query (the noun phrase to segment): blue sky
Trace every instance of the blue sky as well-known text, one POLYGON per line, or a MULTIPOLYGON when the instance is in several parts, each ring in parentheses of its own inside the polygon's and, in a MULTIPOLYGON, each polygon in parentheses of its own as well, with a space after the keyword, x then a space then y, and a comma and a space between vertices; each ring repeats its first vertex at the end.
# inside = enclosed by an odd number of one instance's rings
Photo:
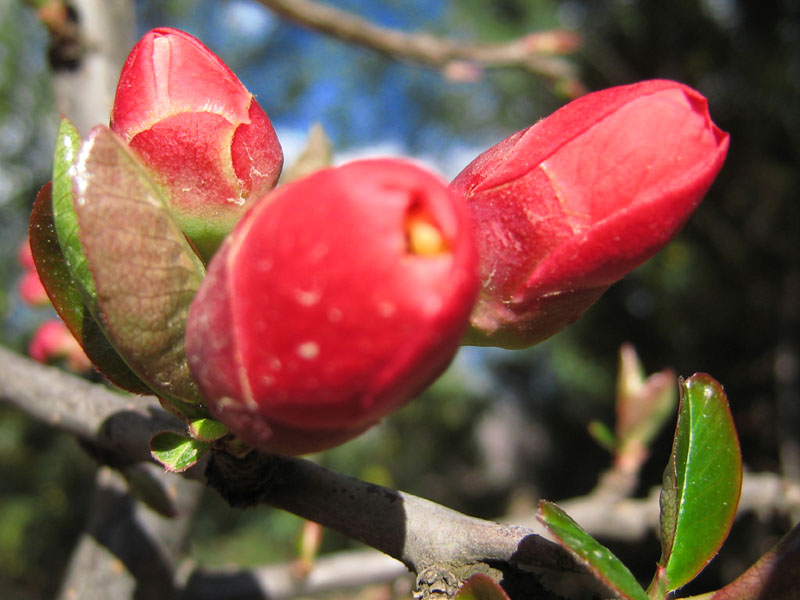
MULTIPOLYGON (((453 176, 481 150, 510 132, 499 132, 486 143, 460 139, 434 118, 429 109, 432 104, 442 105, 446 94, 466 93, 477 102, 491 102, 491 93, 481 84, 455 84, 448 82, 438 73, 422 67, 384 60, 373 52, 354 47, 287 23, 256 2, 245 0, 212 3, 204 0, 195 10, 169 12, 148 2, 139 2, 139 35, 152 27, 168 25, 182 29, 196 36, 222 57, 256 96, 273 121, 289 159, 295 154, 306 130, 316 121, 321 122, 333 140, 337 152, 349 157, 376 154, 409 155, 432 164, 447 177, 453 176)), ((381 25, 411 31, 416 30, 437 31, 446 15, 447 2, 442 0, 410 0, 391 2, 366 2, 362 0, 341 0, 332 4, 352 11, 381 25)))

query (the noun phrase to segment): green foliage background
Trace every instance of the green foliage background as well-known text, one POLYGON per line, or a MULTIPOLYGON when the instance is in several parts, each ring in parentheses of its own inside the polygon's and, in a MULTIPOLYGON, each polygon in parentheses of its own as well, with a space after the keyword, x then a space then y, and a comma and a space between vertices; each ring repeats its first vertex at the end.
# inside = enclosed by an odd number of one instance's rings
MULTIPOLYGON (((612 289, 572 328, 534 349, 520 352, 465 349, 450 372, 426 394, 360 440, 320 456, 319 461, 356 476, 417 493, 475 515, 492 517, 532 505, 539 496, 556 500, 589 491, 608 459, 584 431, 593 417, 610 423, 617 350, 622 341, 633 342, 650 372, 670 365, 683 375, 706 370, 726 386, 742 441, 745 462, 750 470, 768 470, 799 478, 800 418, 798 335, 800 303, 800 206, 796 201, 800 172, 800 9, 798 1, 682 0, 678 2, 479 0, 424 2, 330 0, 385 25, 481 40, 504 40, 550 27, 570 27, 582 34, 585 44, 575 58, 590 89, 657 77, 675 78, 697 88, 709 98, 712 116, 733 139, 727 163, 702 206, 675 242, 612 289)), ((539 119, 565 101, 538 80, 513 68, 488 72, 479 83, 453 83, 425 69, 395 62, 271 19, 265 34, 245 43, 219 29, 213 16, 230 2, 173 0, 137 2, 140 31, 160 24, 184 28, 206 40, 254 90, 278 127, 306 127, 318 117, 332 134, 338 150, 387 140, 448 170, 467 163, 464 147, 484 148, 539 119)), ((0 407, 0 597, 25 600, 51 597, 85 515, 94 464, 74 440, 46 429, 7 407, 0 407)), ((0 341, 22 352, 35 324, 50 313, 27 310, 15 296, 19 270, 15 256, 36 189, 48 179, 55 126, 49 83, 46 34, 26 3, 0 0, 0 341)), ((300 520, 270 511, 235 512, 209 493, 196 519, 190 552, 204 564, 256 564, 291 559, 300 520)), ((789 524, 785 520, 748 517, 738 522, 722 555, 687 593, 709 590, 750 564, 789 524)), ((647 576, 658 556, 656 540, 637 547, 612 547, 633 569, 647 576)), ((663 433, 644 472, 640 493, 659 482, 672 432, 663 433)), ((325 550, 346 547, 349 543, 326 533, 325 550)))

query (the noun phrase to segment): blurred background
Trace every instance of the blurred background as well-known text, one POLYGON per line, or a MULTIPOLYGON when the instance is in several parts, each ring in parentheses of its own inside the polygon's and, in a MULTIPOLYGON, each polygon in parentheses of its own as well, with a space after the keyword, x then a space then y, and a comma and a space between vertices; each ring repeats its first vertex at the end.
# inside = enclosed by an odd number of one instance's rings
MULTIPOLYGON (((408 155, 424 161, 451 178, 478 153, 564 104, 580 85, 590 90, 652 78, 672 78, 693 86, 708 98, 713 119, 732 136, 728 160, 705 200, 679 237, 656 257, 611 288, 577 325, 532 349, 517 352, 464 348, 442 380, 420 398, 360 439, 316 458, 322 463, 358 477, 418 494, 474 515, 491 518, 530 510, 540 497, 559 500, 590 492, 610 457, 586 432, 593 419, 613 426, 617 354, 622 342, 633 343, 649 373, 670 366, 683 376, 706 371, 725 385, 740 435, 746 468, 800 481, 799 337, 800 285, 800 3, 796 0, 682 0, 667 3, 630 0, 326 0, 378 25, 465 40, 502 43, 536 31, 569 30, 581 44, 566 57, 568 77, 546 79, 516 67, 443 71, 405 62, 301 28, 255 2, 243 0, 135 1, 135 38, 154 26, 173 26, 196 35, 230 65, 271 116, 290 163, 300 150, 309 127, 319 121, 332 139, 337 162, 357 155, 408 155)), ((0 0, 0 343, 24 353, 35 327, 53 313, 27 307, 18 296, 21 268, 17 256, 35 192, 49 179, 58 109, 54 105, 53 83, 70 69, 70 57, 51 52, 51 38, 31 2, 0 0)), ((95 464, 73 439, 43 427, 16 410, 0 405, 0 597, 29 600, 52 597, 86 515, 95 464)), ((202 565, 275 563, 294 557, 301 520, 275 511, 233 511, 209 491, 195 517, 188 553, 202 565)), ((685 593, 700 593, 733 578, 791 527, 787 515, 751 514, 739 519, 721 556, 685 593)), ((660 552, 655 536, 636 545, 608 543, 645 580, 660 552)), ((659 483, 671 441, 671 421, 654 445, 637 491, 642 496, 659 483)), ((326 532, 324 551, 354 545, 326 532)))

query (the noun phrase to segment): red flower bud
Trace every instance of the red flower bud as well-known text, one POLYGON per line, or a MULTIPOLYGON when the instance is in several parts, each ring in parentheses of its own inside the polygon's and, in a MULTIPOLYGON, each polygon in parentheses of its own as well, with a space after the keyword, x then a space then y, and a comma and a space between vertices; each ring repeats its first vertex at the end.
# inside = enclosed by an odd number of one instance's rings
POLYGON ((20 264, 24 269, 20 283, 19 292, 21 299, 32 306, 41 307, 50 305, 50 300, 36 270, 30 244, 30 240, 26 237, 19 248, 18 255, 18 260, 20 264))
POLYGON ((353 438, 414 397, 446 368, 458 346, 477 292, 476 255, 467 210, 437 177, 405 161, 387 159, 354 162, 338 168, 324 170, 277 189, 245 215, 210 263, 208 273, 190 309, 187 330, 187 353, 191 370, 213 413, 244 441, 263 450, 286 454, 300 454, 328 448, 353 438))
POLYGON ((25 270, 35 270, 36 266, 34 261, 30 244, 30 240, 27 236, 20 245, 18 252, 18 262, 25 270))
POLYGON ((77 372, 86 372, 90 370, 92 365, 80 345, 61 320, 54 319, 46 321, 39 326, 29 344, 28 353, 33 359, 43 363, 48 363, 65 359, 68 369, 77 372))
POLYGON ((282 151, 270 121, 255 99, 226 65, 199 41, 188 34, 174 29, 160 28, 148 32, 132 50, 121 72, 111 119, 111 128, 125 139, 138 153, 168 193, 181 226, 203 255, 209 257, 247 208, 249 201, 274 186, 280 173, 283 160, 282 151))
POLYGON ((32 306, 39 307, 49 306, 50 300, 36 270, 34 269, 26 269, 23 274, 22 278, 20 282, 19 293, 23 301, 32 306))
POLYGON ((528 129, 516 133, 476 158, 452 183, 450 188, 466 198, 473 212, 479 253, 479 273, 483 286, 472 318, 468 343, 516 347, 529 346, 543 340, 575 321, 609 286, 656 253, 675 236, 701 200, 722 165, 728 149, 728 135, 711 123, 706 99, 692 89, 674 82, 656 80, 608 89, 579 98, 528 129))

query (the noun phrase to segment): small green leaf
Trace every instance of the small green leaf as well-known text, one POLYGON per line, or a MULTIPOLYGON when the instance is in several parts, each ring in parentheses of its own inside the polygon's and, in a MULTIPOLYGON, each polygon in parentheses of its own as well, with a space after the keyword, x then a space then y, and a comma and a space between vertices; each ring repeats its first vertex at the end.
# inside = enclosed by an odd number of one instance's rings
POLYGON ((800 587, 800 523, 798 523, 781 541, 734 581, 710 596, 710 600, 797 600, 800 587))
POLYGON ((648 600, 648 596, 627 567, 610 551, 587 533, 561 509, 556 504, 546 501, 540 501, 536 519, 544 524, 562 546, 571 552, 582 562, 611 590, 624 600, 648 600))
POLYGON ((704 568, 717 552, 727 535, 736 512, 741 488, 742 466, 739 443, 725 393, 719 383, 707 374, 696 374, 680 383, 681 399, 677 426, 670 461, 665 471, 661 500, 662 555, 659 565, 665 567, 670 590, 677 589, 691 580, 704 568))
POLYGON ((218 440, 228 433, 228 428, 217 420, 210 418, 200 418, 190 421, 188 424, 190 434, 196 439, 206 442, 212 442, 218 440))
POLYGON ((589 423, 588 431, 592 438, 602 447, 609 452, 614 454, 618 446, 618 441, 612 430, 603 423, 599 421, 593 421, 589 423))
POLYGON ((128 147, 108 127, 98 126, 88 136, 71 171, 79 236, 96 292, 97 320, 109 340, 135 372, 161 396, 192 402, 202 402, 202 398, 189 370, 185 352, 184 334, 188 308, 204 276, 204 267, 172 217, 163 193, 128 147))
POLYGON ((174 472, 182 472, 194 466, 210 448, 209 443, 182 436, 173 432, 162 432, 154 436, 150 443, 151 455, 169 471, 174 472))
POLYGON ((501 586, 486 575, 478 573, 472 576, 466 581, 457 594, 455 600, 509 600, 509 598, 501 586))
POLYGON ((51 196, 51 185, 47 184, 38 194, 33 206, 29 230, 31 249, 39 276, 56 311, 79 343, 95 368, 117 386, 130 392, 140 394, 151 394, 152 390, 134 374, 109 342, 84 304, 83 297, 65 262, 57 236, 53 220, 51 196))

